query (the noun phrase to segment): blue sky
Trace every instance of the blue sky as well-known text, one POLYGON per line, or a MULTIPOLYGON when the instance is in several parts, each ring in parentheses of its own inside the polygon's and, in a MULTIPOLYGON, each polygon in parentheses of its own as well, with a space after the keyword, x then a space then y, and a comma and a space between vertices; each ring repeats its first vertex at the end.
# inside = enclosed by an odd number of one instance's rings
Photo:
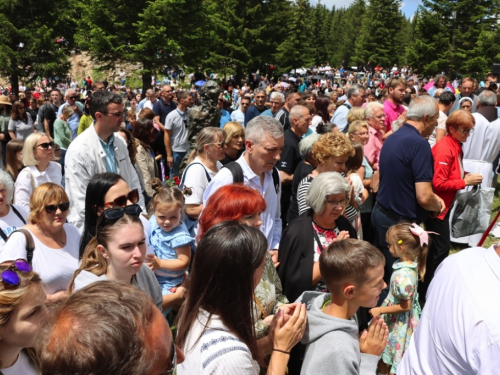
MULTIPOLYGON (((402 0, 403 4, 402 9, 406 17, 411 18, 415 12, 419 4, 421 4, 421 0, 402 0)), ((355 0, 321 0, 321 3, 325 5, 331 9, 334 5, 337 7, 347 7, 355 0)), ((313 4, 318 2, 318 0, 310 0, 313 4)))

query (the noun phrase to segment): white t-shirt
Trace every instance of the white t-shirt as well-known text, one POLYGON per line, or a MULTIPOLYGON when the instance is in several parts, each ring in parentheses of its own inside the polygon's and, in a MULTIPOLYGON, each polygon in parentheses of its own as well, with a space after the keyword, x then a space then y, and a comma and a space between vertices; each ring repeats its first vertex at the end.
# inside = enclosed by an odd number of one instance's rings
POLYGON ((34 166, 28 166, 21 170, 15 183, 14 198, 14 204, 19 205, 24 206, 29 213, 29 203, 31 195, 33 191, 32 186, 32 176, 35 188, 46 182, 51 182, 61 186, 62 178, 61 166, 59 163, 51 161, 45 171, 40 171, 34 166))
POLYGON ((255 375, 259 374, 259 367, 256 361, 254 361, 247 346, 225 327, 223 323, 218 316, 213 314, 205 329, 205 324, 208 318, 208 313, 202 309, 190 330, 185 345, 182 349, 185 354, 185 361, 177 366, 177 375, 184 375, 200 374, 221 375, 255 375))
MULTIPOLYGON (((24 219, 25 220, 24 224, 22 221, 14 211, 12 208, 13 205, 10 205, 9 211, 7 215, 3 217, 0 217, 0 227, 1 229, 7 237, 14 231, 24 226, 27 222, 29 214, 27 210, 23 207, 16 205, 15 207, 24 219)), ((5 241, 0 237, 0 250, 5 243, 5 241)))
POLYGON ((317 127, 319 124, 319 123, 323 122, 322 116, 316 115, 312 117, 311 124, 309 127, 313 132, 315 132, 317 131, 317 127))
MULTIPOLYGON (((188 173, 185 174, 184 182, 184 186, 188 187, 192 189, 192 195, 185 197, 185 204, 201 204, 203 201, 203 195, 209 183, 205 171, 208 172, 211 179, 214 178, 217 173, 205 167, 202 162, 197 156, 190 165, 189 168, 188 173), (198 164, 191 165, 195 163, 198 164)), ((219 171, 222 167, 221 162, 217 162, 217 168, 219 171)))
POLYGON ((33 364, 29 359, 28 355, 23 351, 21 351, 16 362, 11 367, 0 370, 4 375, 36 375, 37 373, 35 368, 33 364))
MULTIPOLYGON (((33 254, 32 264, 33 270, 39 274, 42 280, 42 284, 44 291, 48 294, 53 294, 60 291, 66 290, 73 275, 78 267, 79 259, 79 254, 80 232, 76 227, 70 224, 64 224, 64 228, 66 232, 67 244, 61 249, 53 249, 45 245, 33 235, 35 247, 33 254)), ((26 237, 21 233, 15 233, 3 247, 2 251, 0 251, 0 263, 27 258, 26 243, 26 237)))

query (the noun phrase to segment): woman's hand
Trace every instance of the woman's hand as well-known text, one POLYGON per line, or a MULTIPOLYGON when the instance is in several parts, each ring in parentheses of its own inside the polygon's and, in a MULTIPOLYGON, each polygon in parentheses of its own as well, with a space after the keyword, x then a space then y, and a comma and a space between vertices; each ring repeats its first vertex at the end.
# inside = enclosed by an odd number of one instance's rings
POLYGON ((145 261, 147 265, 150 269, 154 271, 155 270, 158 268, 159 268, 158 259, 154 254, 149 254, 145 257, 147 258, 145 261))
POLYGON ((296 303, 294 309, 293 313, 289 320, 285 322, 285 314, 281 309, 276 313, 270 328, 270 334, 272 335, 273 343, 273 348, 282 351, 288 352, 299 342, 303 335, 305 330, 307 319, 306 307, 302 304, 296 303))
POLYGON ((60 291, 53 294, 47 294, 46 297, 45 303, 47 304, 54 303, 67 299, 69 296, 68 292, 66 291, 60 291))
POLYGON ((270 326, 273 320, 274 316, 275 315, 273 315, 265 316, 267 317, 262 320, 267 326, 270 326))
POLYGON ((350 238, 349 232, 347 231, 340 231, 339 235, 337 236, 335 240, 341 240, 350 238))
POLYGON ((360 344, 360 352, 377 356, 380 356, 386 347, 388 334, 388 329, 386 323, 379 317, 375 317, 377 318, 373 318, 367 330, 363 331, 359 340, 360 344))

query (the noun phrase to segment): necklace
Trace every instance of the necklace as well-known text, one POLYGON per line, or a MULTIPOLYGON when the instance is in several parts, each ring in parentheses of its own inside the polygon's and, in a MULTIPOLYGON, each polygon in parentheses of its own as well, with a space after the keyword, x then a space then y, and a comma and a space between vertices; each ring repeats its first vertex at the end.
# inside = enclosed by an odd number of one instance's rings
POLYGON ((61 228, 60 233, 60 239, 58 240, 51 236, 46 233, 38 223, 37 226, 40 230, 46 237, 50 238, 56 242, 57 243, 59 242, 63 244, 63 246, 66 245, 66 240, 62 239, 64 238, 64 228, 61 228))

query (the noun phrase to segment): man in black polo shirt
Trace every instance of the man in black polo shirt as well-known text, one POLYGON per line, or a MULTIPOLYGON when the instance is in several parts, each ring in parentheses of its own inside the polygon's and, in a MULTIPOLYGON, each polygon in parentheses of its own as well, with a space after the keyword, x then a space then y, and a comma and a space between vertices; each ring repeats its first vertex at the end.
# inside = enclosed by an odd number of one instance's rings
MULTIPOLYGON (((174 94, 172 88, 168 85, 163 85, 163 86, 160 92, 160 98, 154 103, 153 107, 153 111, 155 114, 154 120, 159 126, 162 132, 156 132, 155 139, 151 145, 152 148, 156 154, 156 152, 160 153, 165 161, 166 162, 167 158, 167 154, 164 141, 165 127, 164 127, 166 116, 172 111, 176 109, 177 105, 172 101, 174 94)), ((151 96, 155 96, 152 93, 151 96)))
POLYGON ((290 126, 289 114, 292 107, 300 103, 301 99, 300 93, 289 90, 285 94, 285 103, 283 107, 279 110, 277 112, 273 117, 278 120, 283 125, 284 130, 289 130, 290 126))
MULTIPOLYGON (((389 286, 392 273, 392 265, 396 259, 389 252, 386 240, 386 234, 389 227, 402 221, 421 223, 430 215, 438 215, 444 211, 445 205, 442 199, 435 195, 432 188, 433 170, 433 160, 431 150, 426 138, 435 130, 439 113, 439 108, 436 100, 430 96, 419 96, 411 102, 407 115, 407 122, 396 132, 387 138, 381 150, 379 166, 380 172, 380 183, 375 205, 372 211, 371 220, 375 230, 375 245, 383 252, 386 260, 384 280, 389 286)), ((387 293, 388 289, 381 294, 379 302, 383 301, 387 293)))
POLYGON ((295 170, 302 159, 299 148, 299 143, 303 135, 306 134, 311 123, 312 118, 307 107, 300 105, 295 105, 291 110, 289 116, 291 128, 284 132, 284 148, 281 153, 280 161, 277 163, 277 167, 280 172, 280 177, 282 186, 281 201, 281 217, 284 229, 286 223, 286 219, 288 210, 290 203, 293 177, 295 170))

